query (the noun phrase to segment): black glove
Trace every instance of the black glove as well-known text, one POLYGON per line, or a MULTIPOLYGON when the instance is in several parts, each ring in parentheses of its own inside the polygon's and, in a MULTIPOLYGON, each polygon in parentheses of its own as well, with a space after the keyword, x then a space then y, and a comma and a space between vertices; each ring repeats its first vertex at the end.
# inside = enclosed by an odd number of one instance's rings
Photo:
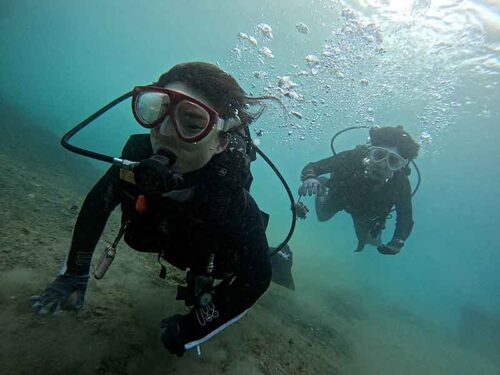
POLYGON ((380 253, 386 255, 395 255, 399 253, 404 244, 404 241, 400 239, 393 239, 386 245, 381 245, 377 248, 379 252, 380 253))
POLYGON ((170 353, 175 354, 180 357, 184 354, 185 350, 184 346, 185 340, 182 331, 181 327, 182 315, 178 314, 166 319, 163 319, 160 324, 160 332, 161 340, 164 346, 170 353))
POLYGON ((88 275, 70 275, 60 275, 49 285, 42 295, 36 296, 32 296, 30 300, 33 308, 37 310, 39 314, 54 314, 59 308, 63 310, 80 310, 84 304, 84 299, 89 277, 88 275))

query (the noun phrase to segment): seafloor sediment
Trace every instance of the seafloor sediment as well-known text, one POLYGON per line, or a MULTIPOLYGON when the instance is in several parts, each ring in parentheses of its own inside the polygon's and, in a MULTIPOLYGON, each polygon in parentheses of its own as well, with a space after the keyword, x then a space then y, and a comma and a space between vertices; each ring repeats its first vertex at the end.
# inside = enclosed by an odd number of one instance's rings
MULTIPOLYGON (((31 295, 41 292, 53 278, 68 249, 75 219, 86 193, 99 176, 99 172, 83 160, 68 154, 59 146, 57 138, 48 132, 31 128, 27 134, 21 119, 15 119, 18 129, 4 128, 0 146, 0 187, 2 194, 2 209, 0 213, 0 306, 0 338, 2 374, 105 374, 230 373, 238 374, 336 373, 339 365, 349 357, 349 345, 335 329, 323 323, 299 316, 300 305, 287 299, 288 291, 274 287, 244 319, 202 347, 202 357, 190 352, 180 359, 167 353, 159 340, 159 323, 162 318, 187 310, 182 303, 175 301, 176 284, 183 281, 183 274, 170 267, 166 281, 158 277, 159 266, 154 255, 137 253, 120 243, 116 260, 103 281, 91 280, 86 297, 85 308, 77 314, 62 312, 53 317, 35 315, 28 302, 31 295), (323 346, 329 346, 336 343, 334 352, 319 350, 323 346), (288 305, 286 311, 280 308, 284 302, 288 305)), ((116 232, 119 212, 111 218, 96 252, 100 251, 116 232)))

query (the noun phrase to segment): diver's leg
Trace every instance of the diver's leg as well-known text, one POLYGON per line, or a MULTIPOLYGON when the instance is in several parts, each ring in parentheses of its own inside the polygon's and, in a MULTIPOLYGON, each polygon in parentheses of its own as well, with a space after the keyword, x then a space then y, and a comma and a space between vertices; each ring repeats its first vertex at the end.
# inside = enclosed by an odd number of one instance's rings
MULTIPOLYGON (((319 221, 326 221, 332 218, 335 214, 343 209, 334 192, 332 189, 326 190, 326 194, 321 195, 317 195, 315 201, 315 206, 317 217, 319 221)), ((323 180, 320 180, 322 187, 323 192, 325 192, 325 184, 327 179, 323 180)))
POLYGON ((377 219, 372 221, 370 225, 370 228, 368 232, 367 243, 376 247, 380 246, 381 244, 381 238, 383 229, 385 229, 385 219, 377 218, 377 219))
POLYGON ((334 195, 330 193, 325 196, 317 196, 315 202, 315 206, 317 217, 319 221, 327 221, 333 217, 336 213, 342 210, 342 208, 339 208, 335 203, 334 197, 331 195, 334 195))
POLYGON ((359 252, 363 250, 365 245, 368 243, 370 226, 370 223, 365 220, 362 219, 353 215, 352 217, 355 231, 358 240, 358 244, 356 249, 355 252, 359 252))

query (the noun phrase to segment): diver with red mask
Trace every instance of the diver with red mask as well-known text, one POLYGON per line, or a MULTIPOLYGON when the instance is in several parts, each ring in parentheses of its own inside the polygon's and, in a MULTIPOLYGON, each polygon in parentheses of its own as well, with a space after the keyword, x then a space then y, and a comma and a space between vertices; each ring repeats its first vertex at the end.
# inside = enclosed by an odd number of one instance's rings
MULTIPOLYGON (((51 314, 59 309, 80 310, 83 306, 94 250, 112 211, 120 204, 122 212, 121 227, 115 242, 108 246, 96 268, 95 277, 101 279, 113 260, 118 242, 122 238, 134 250, 157 254, 159 263, 164 260, 186 272, 186 285, 178 287, 177 297, 192 309, 186 314, 178 314, 163 320, 160 325, 161 339, 166 349, 180 356, 188 349, 198 346, 241 318, 266 290, 271 280, 270 254, 265 232, 265 219, 248 190, 252 179, 249 170, 250 141, 247 126, 261 114, 249 112, 249 107, 269 97, 248 97, 234 78, 214 65, 203 63, 178 64, 161 76, 159 81, 149 86, 140 86, 106 106, 67 134, 62 144, 72 151, 113 164, 87 195, 77 219, 69 253, 58 276, 41 295, 32 297, 32 306, 41 314, 51 314), (68 144, 67 139, 103 113, 131 95, 133 114, 138 123, 149 130, 149 134, 132 135, 124 148, 120 159, 84 150, 68 144)), ((159 276, 165 278, 166 269, 163 264, 159 276)), ((276 251, 286 245, 286 240, 276 251)))

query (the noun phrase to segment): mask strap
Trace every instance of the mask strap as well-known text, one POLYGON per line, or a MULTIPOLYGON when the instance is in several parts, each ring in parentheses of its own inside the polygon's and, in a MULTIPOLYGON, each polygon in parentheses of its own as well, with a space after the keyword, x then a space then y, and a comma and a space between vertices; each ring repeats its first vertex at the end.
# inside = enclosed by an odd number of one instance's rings
POLYGON ((227 132, 228 131, 238 127, 242 125, 242 122, 238 116, 237 115, 234 117, 232 117, 226 120, 224 120, 223 130, 227 132))
POLYGON ((217 125, 217 129, 223 131, 223 132, 227 132, 242 125, 242 122, 239 116, 239 111, 236 109, 233 116, 226 119, 219 117, 219 120, 217 125))

